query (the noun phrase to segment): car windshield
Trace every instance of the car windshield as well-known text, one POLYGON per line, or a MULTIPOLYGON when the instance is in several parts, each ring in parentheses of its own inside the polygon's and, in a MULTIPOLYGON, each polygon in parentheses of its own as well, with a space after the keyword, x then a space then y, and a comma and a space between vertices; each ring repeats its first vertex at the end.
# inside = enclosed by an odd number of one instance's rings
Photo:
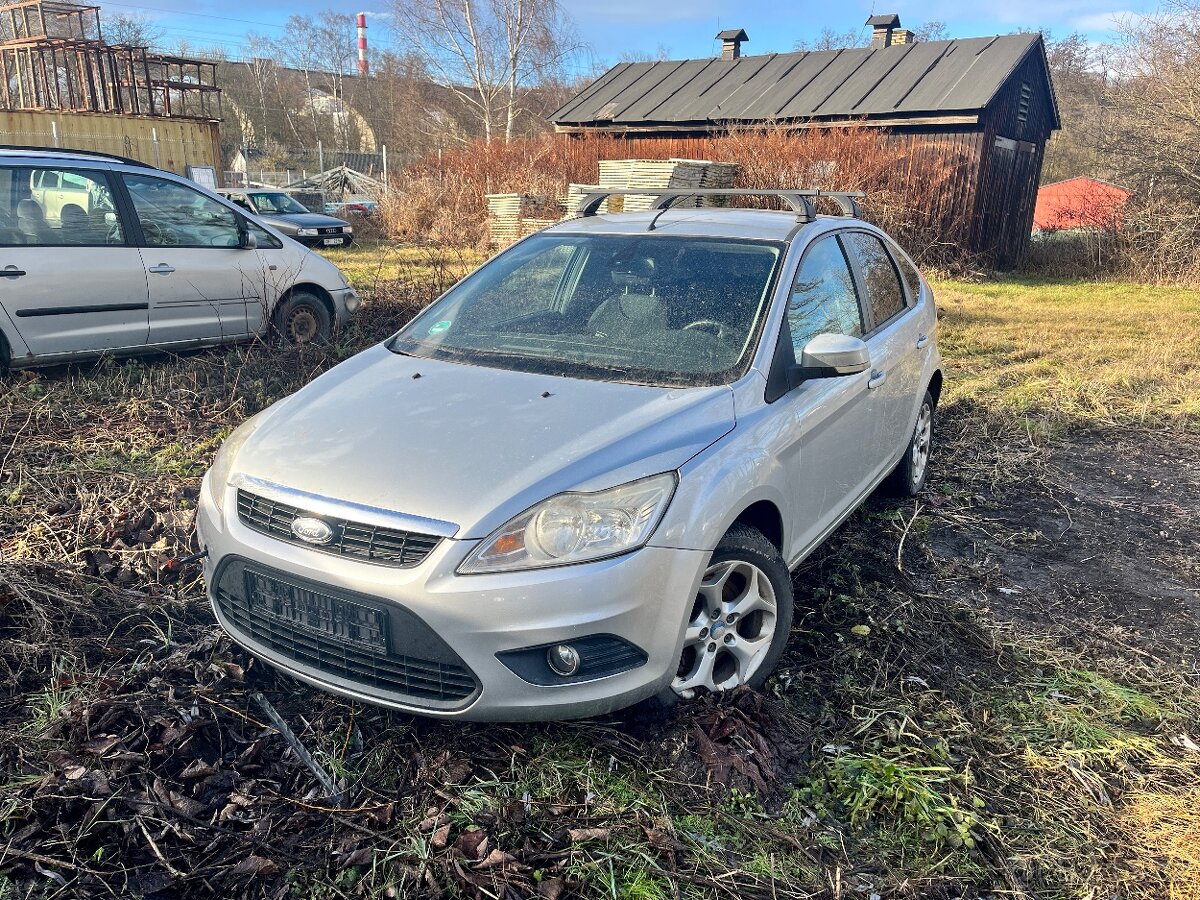
POLYGON ((285 214, 308 213, 307 209, 289 195, 281 192, 272 192, 268 193, 252 193, 250 198, 256 210, 261 214, 285 214))
POLYGON ((665 386, 727 384, 749 365, 784 244, 773 242, 659 235, 606 235, 544 234, 523 241, 465 279, 396 335, 388 345, 396 353, 532 372, 665 386))

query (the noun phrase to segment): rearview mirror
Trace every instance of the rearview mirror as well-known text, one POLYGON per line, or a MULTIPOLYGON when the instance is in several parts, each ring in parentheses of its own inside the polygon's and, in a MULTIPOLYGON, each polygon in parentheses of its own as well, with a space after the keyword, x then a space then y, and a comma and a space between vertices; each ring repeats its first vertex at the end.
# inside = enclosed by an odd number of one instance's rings
POLYGON ((836 334, 822 334, 813 338, 804 346, 799 364, 792 367, 788 374, 793 385, 807 379, 838 377, 860 373, 870 368, 870 354, 866 343, 858 337, 836 334))
POLYGON ((252 250, 257 249, 257 239, 255 234, 248 230, 240 232, 240 248, 247 250, 252 250))

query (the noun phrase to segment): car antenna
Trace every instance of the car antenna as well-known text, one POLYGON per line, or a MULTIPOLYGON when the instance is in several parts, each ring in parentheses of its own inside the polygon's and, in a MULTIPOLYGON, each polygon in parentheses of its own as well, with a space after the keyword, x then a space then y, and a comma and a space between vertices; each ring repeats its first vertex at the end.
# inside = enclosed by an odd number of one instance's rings
POLYGON ((663 214, 671 208, 675 201, 679 199, 683 196, 691 196, 689 195, 680 195, 667 198, 655 216, 651 220, 646 231, 651 232, 655 230, 656 224, 663 214))

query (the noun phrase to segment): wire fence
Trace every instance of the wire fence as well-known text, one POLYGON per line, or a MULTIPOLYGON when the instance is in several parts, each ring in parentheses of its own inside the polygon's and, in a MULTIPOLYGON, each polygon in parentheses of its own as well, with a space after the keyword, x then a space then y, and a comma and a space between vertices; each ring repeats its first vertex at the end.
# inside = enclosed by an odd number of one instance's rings
POLYGON ((343 166, 384 182, 388 173, 388 163, 386 145, 377 153, 330 150, 319 146, 315 148, 285 148, 267 154, 243 149, 235 153, 230 166, 224 172, 226 186, 246 187, 255 184, 284 187, 313 175, 343 166))

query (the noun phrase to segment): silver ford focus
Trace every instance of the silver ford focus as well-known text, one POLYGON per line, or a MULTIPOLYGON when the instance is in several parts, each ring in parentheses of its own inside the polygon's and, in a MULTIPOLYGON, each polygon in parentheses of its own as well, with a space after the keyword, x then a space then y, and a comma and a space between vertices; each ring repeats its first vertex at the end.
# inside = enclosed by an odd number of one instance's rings
POLYGON ((782 194, 795 211, 667 208, 673 196, 646 213, 589 213, 533 235, 498 255, 446 293, 394 337, 352 358, 243 424, 226 442, 204 480, 197 519, 208 589, 219 623, 259 658, 305 681, 349 697, 423 714, 484 721, 587 717, 643 701, 665 707, 703 694, 765 683, 784 650, 793 618, 790 572, 876 488, 912 495, 923 487, 942 378, 932 294, 910 259, 884 233, 851 215, 816 216, 808 194, 782 194))

